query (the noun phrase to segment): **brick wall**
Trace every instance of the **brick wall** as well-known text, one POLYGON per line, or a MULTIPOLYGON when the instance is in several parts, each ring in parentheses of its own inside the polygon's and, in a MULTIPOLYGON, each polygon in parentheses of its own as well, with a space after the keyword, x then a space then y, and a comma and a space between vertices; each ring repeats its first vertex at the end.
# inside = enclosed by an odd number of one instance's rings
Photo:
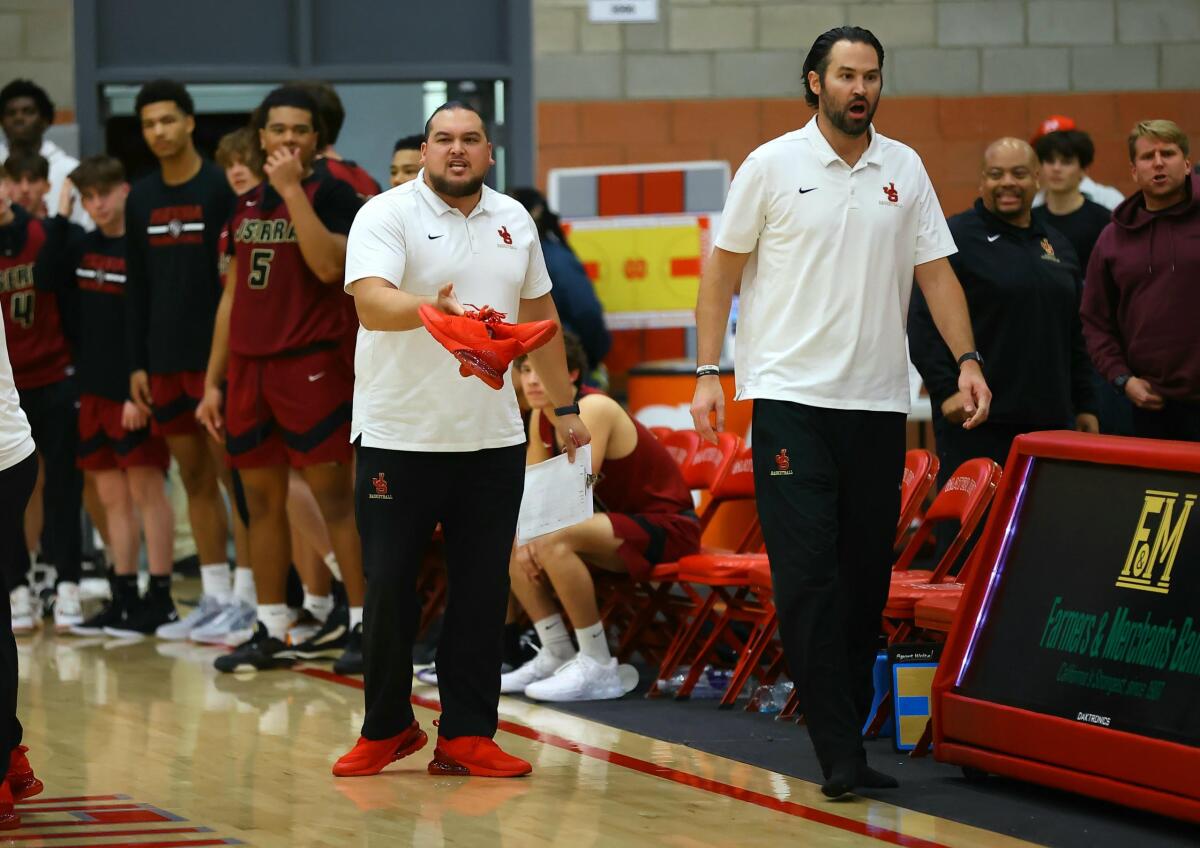
MULTIPOLYGON (((920 153, 938 191, 944 209, 949 215, 970 205, 977 194, 980 155, 988 142, 1006 134, 1027 138, 1041 119, 1054 113, 1072 116, 1092 135, 1098 152, 1091 174, 1100 181, 1132 192, 1125 139, 1131 126, 1140 119, 1165 116, 1181 124, 1200 149, 1200 90, 1128 93, 1081 93, 972 96, 884 96, 875 121, 880 131, 912 146, 920 153)), ((548 168, 716 158, 728 160, 734 169, 759 144, 801 125, 812 115, 801 98, 746 99, 543 101, 538 104, 539 184, 544 186, 548 168)))
POLYGON ((536 85, 538 99, 654 99, 800 96, 803 53, 821 31, 845 23, 868 27, 878 34, 887 49, 886 93, 900 95, 935 94, 1118 91, 1195 88, 1200 77, 1200 0, 878 0, 866 3, 849 0, 660 0, 659 24, 592 24, 587 21, 587 0, 534 0, 536 85))
POLYGON ((75 103, 74 78, 73 6, 70 0, 0 0, 0 86, 17 77, 30 78, 45 88, 61 114, 56 117, 59 123, 72 121, 75 103))

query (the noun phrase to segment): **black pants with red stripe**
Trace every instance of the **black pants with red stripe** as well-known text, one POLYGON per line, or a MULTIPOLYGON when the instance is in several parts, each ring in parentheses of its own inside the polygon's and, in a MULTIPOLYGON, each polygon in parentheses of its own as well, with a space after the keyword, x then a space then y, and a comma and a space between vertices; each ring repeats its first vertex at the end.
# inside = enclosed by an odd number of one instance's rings
POLYGON ((372 741, 396 736, 411 724, 412 648, 422 608, 415 588, 420 566, 436 526, 440 523, 445 541, 448 593, 443 629, 436 658, 442 713, 438 734, 446 739, 464 736, 493 737, 496 731, 504 626, 509 590, 509 564, 524 484, 525 446, 521 445, 468 452, 416 452, 357 447, 356 512, 367 586, 364 616, 364 665, 366 716, 361 735, 372 741))
MULTIPOLYGON (((24 580, 28 562, 24 533, 24 513, 36 481, 38 465, 36 454, 32 454, 26 459, 0 472, 0 571, 7 586, 15 585, 24 580)), ((18 660, 15 638, 12 630, 11 607, 7 591, 5 591, 0 613, 0 781, 6 775, 11 751, 21 743, 23 731, 17 716, 18 660)))
POLYGON ((870 711, 873 693, 872 671, 881 640, 881 616, 889 591, 893 541, 898 520, 905 447, 905 417, 902 413, 828 409, 781 401, 755 399, 753 414, 753 457, 757 505, 770 562, 782 644, 816 753, 827 779, 834 768, 847 760, 866 760, 861 733, 870 711))

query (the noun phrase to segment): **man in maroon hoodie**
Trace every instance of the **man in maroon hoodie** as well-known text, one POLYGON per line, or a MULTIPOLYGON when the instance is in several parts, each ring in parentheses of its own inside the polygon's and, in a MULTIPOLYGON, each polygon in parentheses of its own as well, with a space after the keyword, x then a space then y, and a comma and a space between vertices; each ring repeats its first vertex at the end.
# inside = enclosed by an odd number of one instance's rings
POLYGON ((1196 317, 1200 311, 1200 199, 1195 193, 1187 137, 1175 123, 1164 119, 1138 122, 1128 137, 1133 179, 1141 190, 1118 206, 1096 244, 1088 266, 1081 310, 1085 339, 1097 370, 1134 403, 1134 433, 1141 437, 1200 441, 1200 345, 1196 345, 1196 317))

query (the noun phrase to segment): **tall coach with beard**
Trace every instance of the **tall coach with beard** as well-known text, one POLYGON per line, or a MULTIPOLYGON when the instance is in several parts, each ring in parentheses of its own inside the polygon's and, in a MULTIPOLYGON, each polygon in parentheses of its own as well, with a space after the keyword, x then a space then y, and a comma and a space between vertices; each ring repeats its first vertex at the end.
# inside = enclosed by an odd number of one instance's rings
POLYGON ((924 166, 913 149, 877 133, 870 124, 881 95, 884 49, 873 33, 858 27, 838 27, 818 36, 804 62, 807 104, 817 113, 804 127, 762 145, 740 166, 729 192, 712 256, 703 273, 697 305, 698 369, 692 412, 698 432, 715 441, 710 414, 721 428, 725 411, 718 364, 732 295, 741 283, 741 303, 735 363, 738 399, 753 398, 753 458, 758 507, 772 571, 783 645, 824 777, 822 792, 833 799, 859 788, 890 788, 897 781, 868 767, 861 734, 872 700, 871 674, 889 582, 892 541, 898 516, 909 396, 904 322, 914 276, 956 361, 968 429, 985 421, 991 398, 975 348, 963 291, 947 259, 956 250, 924 166))
MULTIPOLYGON (((357 447, 356 504, 367 584, 364 636, 366 714, 359 740, 332 768, 335 776, 366 776, 423 747, 428 739, 415 720, 410 702, 412 644, 420 612, 415 583, 422 556, 439 522, 445 539, 450 592, 436 661, 443 713, 430 773, 513 778, 530 772, 531 764, 500 749, 493 740, 498 724, 502 639, 509 589, 508 567, 524 485, 525 435, 511 383, 497 392, 479 380, 460 377, 458 364, 422 325, 418 310, 425 304, 455 316, 463 314, 462 302, 489 306, 521 321, 558 320, 535 223, 520 203, 483 185, 494 159, 482 116, 464 103, 450 102, 436 109, 427 123, 419 177, 369 200, 356 218, 348 240, 345 289, 354 297, 361 326, 356 351, 352 438, 357 447)), ((575 447, 589 443, 568 373, 560 333, 529 355, 555 408, 555 427, 573 462, 575 447)))

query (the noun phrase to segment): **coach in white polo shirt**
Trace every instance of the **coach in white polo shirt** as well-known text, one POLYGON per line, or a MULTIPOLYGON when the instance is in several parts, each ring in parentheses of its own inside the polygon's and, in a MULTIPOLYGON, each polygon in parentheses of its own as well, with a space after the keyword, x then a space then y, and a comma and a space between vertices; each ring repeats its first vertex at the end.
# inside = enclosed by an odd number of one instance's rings
POLYGON ((985 420, 990 397, 974 347, 963 292, 945 258, 956 251, 931 184, 916 152, 870 128, 882 85, 883 48, 870 31, 844 26, 820 35, 805 60, 806 100, 818 113, 806 126, 761 146, 740 166, 729 192, 713 254, 703 276, 698 301, 698 380, 692 411, 699 432, 713 440, 710 412, 722 424, 724 402, 716 368, 732 294, 741 282, 736 369, 737 397, 755 399, 752 434, 757 501, 772 571, 783 646, 825 779, 824 794, 837 798, 859 787, 895 787, 894 779, 868 768, 860 734, 872 699, 872 670, 888 588, 905 448, 905 418, 909 408, 905 321, 914 272, 941 332, 961 364, 959 385, 969 400, 970 428, 985 420))
MULTIPOLYGON (((364 626, 366 716, 359 744, 342 761, 389 763, 394 752, 410 753, 414 722, 410 701, 412 640, 418 623, 417 572, 436 525, 443 525, 450 589, 437 661, 442 712, 437 756, 467 737, 453 757, 457 764, 481 773, 469 756, 510 764, 490 740, 496 731, 502 637, 509 588, 508 565, 524 483, 525 437, 513 387, 494 390, 477 378, 462 378, 457 360, 422 327, 417 308, 424 303, 461 315, 463 303, 492 306, 513 320, 557 319, 536 227, 523 206, 482 184, 493 159, 482 117, 470 107, 454 101, 435 110, 426 127, 422 172, 418 178, 370 200, 358 214, 348 239, 345 289, 354 296, 362 327, 357 340, 352 438, 357 445, 356 506, 367 586, 364 626)), ((558 336, 529 357, 550 375, 551 395, 558 406, 572 405, 574 394, 558 336)), ((581 446, 591 439, 577 414, 567 414, 555 424, 581 446)))

